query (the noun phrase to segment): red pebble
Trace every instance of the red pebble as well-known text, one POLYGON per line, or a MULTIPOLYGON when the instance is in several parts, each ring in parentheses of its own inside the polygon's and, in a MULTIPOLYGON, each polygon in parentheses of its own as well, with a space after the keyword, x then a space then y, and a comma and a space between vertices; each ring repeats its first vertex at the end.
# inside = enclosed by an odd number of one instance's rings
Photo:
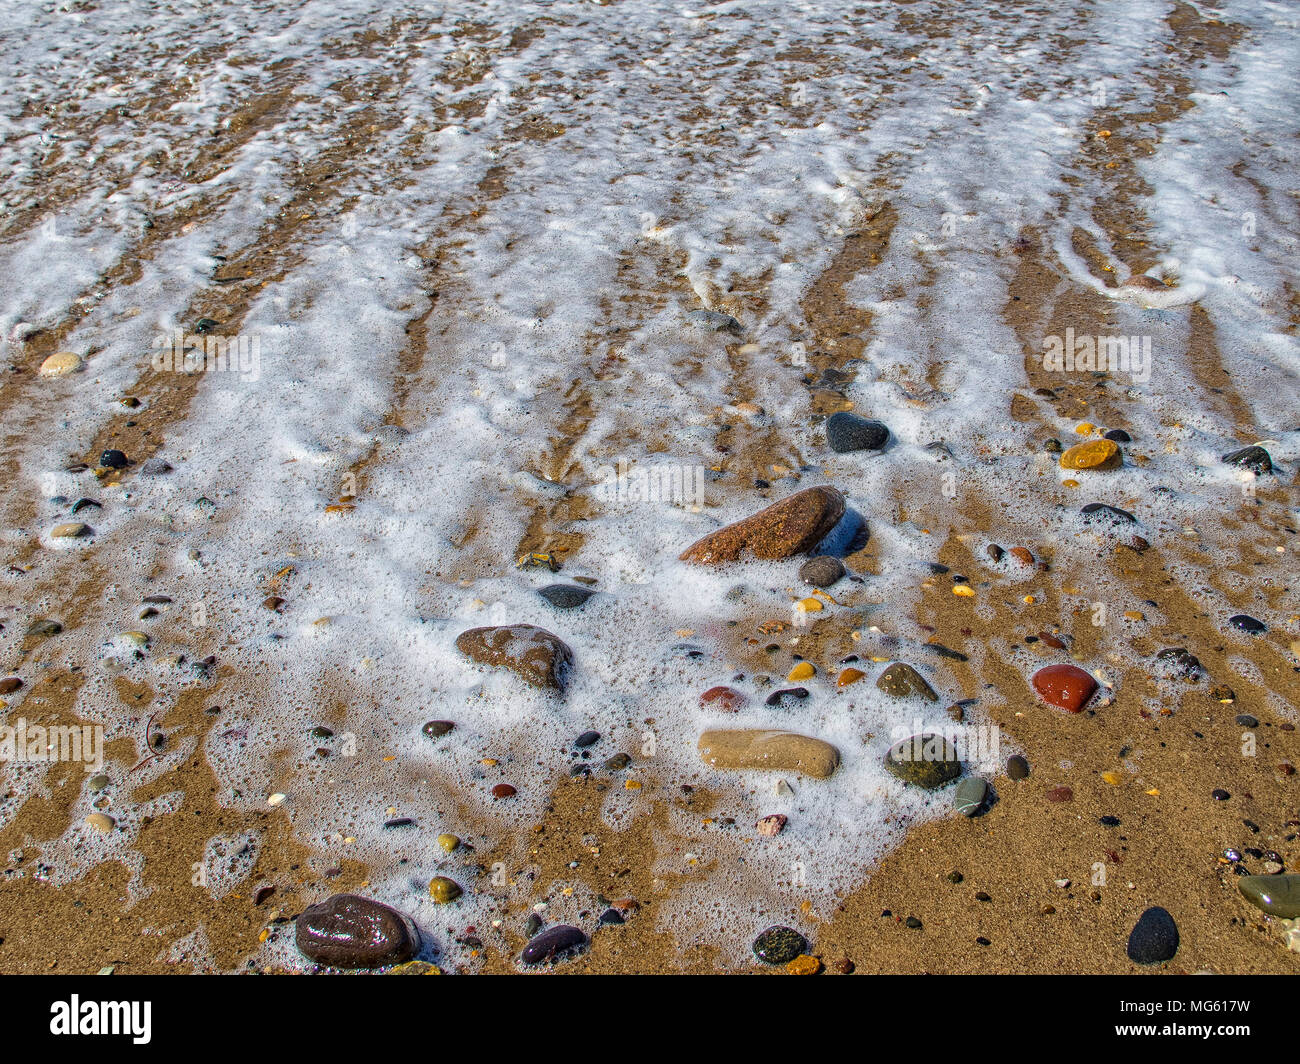
POLYGON ((727 712, 737 712, 747 699, 744 694, 732 688, 725 686, 715 686, 702 693, 699 698, 700 706, 705 707, 710 707, 727 712))
POLYGON ((1064 803, 1073 801, 1073 792, 1071 788, 1067 786, 1061 786, 1049 790, 1046 795, 1048 801, 1055 803, 1064 803))
POLYGON ((516 789, 509 784, 501 783, 492 787, 491 792, 494 797, 498 799, 503 799, 511 797, 516 794, 516 789))
POLYGON ((1041 669, 1032 677, 1032 685, 1041 698, 1048 703, 1073 713, 1079 713, 1095 693, 1098 685, 1092 676, 1082 669, 1070 664, 1056 664, 1041 669))

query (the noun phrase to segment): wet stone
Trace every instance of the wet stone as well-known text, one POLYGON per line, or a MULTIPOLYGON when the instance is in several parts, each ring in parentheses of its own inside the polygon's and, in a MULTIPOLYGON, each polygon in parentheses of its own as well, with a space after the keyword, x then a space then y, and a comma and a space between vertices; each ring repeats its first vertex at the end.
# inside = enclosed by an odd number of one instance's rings
POLYGON ((436 720, 425 723, 421 729, 424 735, 431 739, 437 739, 445 736, 453 730, 455 726, 453 722, 444 720, 436 720))
POLYGON ((1235 717, 1235 723, 1244 727, 1253 729, 1259 727, 1259 722, 1257 718, 1249 714, 1240 714, 1235 717))
POLYGON ((1030 774, 1030 767, 1027 760, 1024 756, 1016 754, 1010 757, 1007 763, 1007 773, 1010 778, 1018 781, 1027 778, 1030 774))
POLYGON ((1294 874, 1247 876, 1238 879, 1238 890, 1253 905, 1269 915, 1286 919, 1300 918, 1300 875, 1294 874))
POLYGON ((954 793, 954 807, 957 812, 969 818, 977 816, 984 807, 989 796, 989 785, 985 780, 975 777, 969 777, 961 781, 954 793))
POLYGON ((297 918, 295 936, 296 948, 311 960, 324 965, 348 969, 367 969, 399 964, 412 959, 419 950, 420 938, 416 927, 408 917, 376 901, 354 894, 338 894, 309 907, 297 918))
POLYGON ((830 588, 845 575, 846 569, 840 559, 832 556, 818 556, 804 563, 800 568, 798 574, 800 580, 806 585, 821 588, 830 588))
POLYGON ((23 687, 23 680, 18 677, 7 677, 0 680, 0 696, 11 694, 23 687))
POLYGON ((787 964, 807 951, 808 944, 805 938, 792 928, 781 926, 774 926, 768 928, 758 935, 752 945, 753 954, 762 962, 772 965, 787 964))
POLYGON ((715 686, 705 691, 699 696, 700 707, 713 709, 725 712, 736 712, 746 703, 746 696, 741 692, 726 686, 715 686))
POLYGON ((716 730, 703 732, 698 741, 698 751, 703 761, 720 770, 742 770, 755 769, 798 772, 817 778, 829 778, 839 765, 839 752, 835 747, 821 740, 785 731, 755 729, 751 730, 716 730))
POLYGON ((568 925, 556 925, 541 932, 531 939, 521 953, 521 961, 527 965, 535 965, 564 957, 583 948, 587 943, 586 935, 578 928, 568 925))
POLYGON ((930 702, 938 701, 938 695, 913 667, 905 663, 897 662, 890 665, 876 681, 876 686, 885 693, 898 698, 919 696, 930 702))
POLYGON ((508 668, 534 687, 563 691, 573 664, 571 649, 558 637, 544 629, 525 624, 474 628, 462 633, 456 640, 457 649, 474 661, 491 666, 508 668))
POLYGON ((906 783, 929 790, 938 788, 954 780, 961 774, 962 766, 955 749, 942 735, 924 732, 902 740, 890 747, 884 758, 884 766, 892 774, 906 783))
POLYGON ((1147 909, 1141 916, 1130 934, 1127 945, 1127 956, 1138 964, 1155 964, 1171 960, 1179 948, 1179 934, 1174 920, 1167 910, 1157 906, 1147 909))
POLYGON ((848 453, 865 450, 878 451, 885 447, 890 437, 889 429, 881 422, 860 417, 847 412, 833 414, 825 423, 828 446, 836 453, 848 453))
POLYGON ((766 705, 776 707, 788 707, 808 698, 810 692, 805 688, 799 687, 778 690, 769 695, 765 701, 766 705))
POLYGON ((593 745, 600 740, 601 736, 599 732, 592 730, 581 733, 575 740, 573 745, 577 748, 582 749, 593 745))
POLYGON ((1105 504, 1095 502, 1084 505, 1080 511, 1086 523, 1104 523, 1114 525, 1127 524, 1136 522, 1134 515, 1122 509, 1105 504))
POLYGON ((565 610, 572 609, 582 606, 595 592, 590 589, 578 585, 560 584, 552 584, 538 590, 538 594, 557 609, 565 610))
POLYGON ((1264 634, 1267 630, 1267 626, 1256 618, 1243 614, 1231 616, 1228 623, 1239 630, 1251 635, 1264 634))
POLYGON ((127 458, 123 451, 113 449, 109 449, 102 452, 99 462, 100 467, 108 469, 116 469, 125 468, 129 463, 127 458))
POLYGON ((1257 475, 1265 475, 1273 472, 1273 466, 1269 452, 1263 447, 1255 445, 1239 449, 1222 456, 1222 461, 1228 464, 1244 468, 1249 470, 1257 475))
POLYGON ((681 554, 681 560, 698 564, 713 564, 736 561, 746 554, 761 560, 781 560, 812 550, 829 534, 844 514, 845 505, 843 495, 833 488, 819 486, 800 491, 749 517, 703 537, 681 554))
POLYGON ((1185 648, 1181 647, 1164 648, 1156 654, 1156 660, 1165 665, 1172 673, 1183 678, 1188 679, 1201 673, 1202 667, 1198 659, 1185 648))
POLYGON ((1035 690, 1044 701, 1072 713, 1080 712, 1097 690, 1097 683, 1091 675, 1076 666, 1065 664, 1046 666, 1034 674, 1032 684, 1035 690))

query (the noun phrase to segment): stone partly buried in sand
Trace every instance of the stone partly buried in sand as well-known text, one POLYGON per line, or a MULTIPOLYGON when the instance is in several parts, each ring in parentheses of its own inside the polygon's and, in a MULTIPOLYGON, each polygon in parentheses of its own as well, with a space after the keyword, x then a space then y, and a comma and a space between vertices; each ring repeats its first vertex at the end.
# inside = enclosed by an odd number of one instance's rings
POLYGON ((1058 461, 1062 468, 1073 470, 1109 470, 1117 468, 1123 463, 1120 449, 1114 441, 1103 439, 1098 439, 1075 445, 1064 452, 1058 461))
POLYGON ((772 965, 787 964, 804 953, 808 947, 806 939, 794 929, 783 926, 771 926, 758 935, 752 945, 753 953, 759 960, 772 965))
POLYGON ((320 964, 347 969, 367 969, 399 964, 412 959, 419 950, 420 936, 413 922, 403 914, 376 901, 355 894, 336 894, 322 902, 310 906, 297 918, 295 936, 296 948, 310 959, 320 964))
POLYGON ((896 743, 888 750, 884 758, 884 766, 889 772, 905 782, 929 790, 935 789, 949 783, 961 774, 962 765, 955 747, 940 734, 925 733, 911 736, 896 743))
POLYGON ((1266 913, 1279 918, 1290 919, 1300 918, 1300 874, 1245 876, 1237 880, 1239 891, 1250 903, 1266 913))
POLYGON ((531 625, 518 624, 475 628, 462 633, 456 640, 456 647, 468 657, 482 664, 505 667, 513 671, 531 685, 541 688, 563 691, 573 664, 572 651, 561 639, 548 631, 531 625))
POLYGON ((725 770, 742 770, 755 769, 797 772, 821 779, 830 777, 839 765, 839 752, 834 746, 821 740, 785 731, 754 729, 713 730, 702 733, 697 744, 701 759, 714 768, 725 770))
POLYGON ((876 686, 885 693, 897 698, 919 696, 930 702, 938 701, 938 695, 913 667, 905 663, 897 662, 890 665, 876 681, 876 686))
POLYGON ((1176 924, 1172 916, 1164 908, 1156 906, 1144 911, 1130 934, 1127 944, 1127 956, 1137 964, 1155 964, 1170 960, 1176 954, 1180 940, 1176 924))
POLYGON ((764 560, 780 560, 810 551, 828 535, 844 514, 845 502, 841 493, 833 487, 818 486, 798 492, 749 517, 711 533, 696 542, 680 555, 681 560, 698 564, 714 564, 737 561, 745 554, 764 560))
POLYGON ((1037 670, 1032 679, 1032 685, 1041 698, 1050 704, 1074 713, 1081 712, 1096 691, 1098 686, 1094 678, 1081 668, 1068 664, 1056 664, 1037 670))
POLYGON ((521 954, 521 961, 527 965, 536 965, 577 951, 585 947, 587 940, 586 935, 578 928, 567 925, 557 925, 543 931, 530 940, 521 954))

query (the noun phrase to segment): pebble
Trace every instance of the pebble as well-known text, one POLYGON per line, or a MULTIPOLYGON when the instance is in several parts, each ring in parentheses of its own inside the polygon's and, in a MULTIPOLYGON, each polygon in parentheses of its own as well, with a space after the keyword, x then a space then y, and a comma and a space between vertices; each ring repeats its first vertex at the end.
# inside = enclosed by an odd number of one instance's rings
POLYGON ((1098 439, 1074 445, 1063 452, 1059 460, 1059 467, 1072 470, 1092 470, 1099 471, 1117 468, 1122 464, 1122 457, 1119 446, 1112 440, 1098 439))
POLYGON ((44 377, 61 377, 77 371, 82 367, 82 358, 74 352, 63 351, 54 353, 46 358, 39 367, 38 374, 44 377))
POLYGON ((563 691, 573 664, 572 651, 559 637, 543 629, 526 624, 474 628, 462 633, 456 639, 456 648, 474 661, 491 666, 508 668, 534 687, 563 691))
POLYGON ((1098 686, 1094 678, 1082 669, 1070 664, 1058 664, 1045 667, 1034 674, 1032 684, 1037 693, 1048 703, 1073 713, 1079 713, 1095 693, 1098 686))
POLYGON ((1007 763, 1007 773, 1010 778, 1018 781, 1027 778, 1030 774, 1030 767, 1028 761, 1024 756, 1017 754, 1010 757, 1007 763))
POLYGON ((1253 729, 1259 727, 1259 722, 1257 718, 1249 714, 1240 714, 1235 717, 1235 722, 1239 725, 1244 727, 1253 729))
POLYGON ((954 793, 954 807, 957 812, 969 818, 977 816, 984 806, 989 796, 989 786, 986 781, 977 777, 969 777, 961 781, 954 793))
POLYGON ((562 957, 585 947, 587 943, 587 936, 578 928, 568 925, 556 925, 539 933, 528 942, 521 954, 521 961, 527 965, 534 965, 562 957))
POLYGON ((623 914, 614 908, 609 908, 602 912, 598 920, 598 924, 602 926, 617 926, 622 925, 626 922, 623 914))
POLYGON ((87 782, 88 789, 92 793, 98 793, 104 791, 111 783, 110 777, 106 774, 100 773, 91 777, 87 782))
POLYGON ((702 693, 699 698, 699 702, 702 708, 711 708, 726 712, 737 712, 747 701, 745 694, 726 686, 714 686, 702 693))
POLYGON ((815 957, 805 954, 793 959, 784 966, 787 974, 796 975, 815 975, 820 973, 822 969, 821 961, 815 957))
POLYGON ((589 730, 582 733, 575 739, 573 744, 576 748, 581 749, 592 746, 601 739, 601 735, 598 731, 589 730))
POLYGON ((579 585, 563 584, 551 584, 538 590, 538 594, 557 609, 566 610, 572 609, 582 606, 595 592, 590 589, 579 585))
POLYGON ((173 468, 167 461, 161 458, 155 457, 147 460, 143 463, 140 471, 142 475, 151 477, 156 476, 161 476, 171 472, 173 468))
POLYGON ((787 676, 787 682, 798 682, 810 679, 816 674, 816 669, 810 662, 802 661, 795 665, 787 676))
POLYGON ((800 491, 747 518, 709 534, 696 542, 680 555, 680 560, 698 564, 712 564, 735 561, 745 553, 762 560, 780 560, 812 550, 828 535, 844 514, 845 502, 841 493, 834 488, 819 486, 800 491))
POLYGON ((20 689, 23 685, 22 679, 18 677, 7 677, 0 680, 0 696, 10 694, 20 689))
POLYGON ((846 687, 855 683, 864 678, 866 674, 862 671, 853 667, 849 667, 842 670, 837 677, 836 684, 838 688, 846 687))
POLYGON ((295 942, 300 952, 317 963, 347 969, 368 969, 400 964, 412 959, 419 950, 420 936, 413 922, 403 914, 374 900, 353 894, 338 894, 310 906, 296 919, 295 942))
POLYGON ((441 904, 451 903, 461 896, 463 892, 461 887, 456 882, 445 876, 436 876, 429 881, 429 893, 434 902, 441 904))
POLYGON ((1300 918, 1300 875, 1294 874, 1283 875, 1247 876, 1238 879, 1238 890, 1250 903, 1266 913, 1279 918, 1290 919, 1300 918))
POLYGON ((25 635, 29 637, 38 636, 50 636, 60 634, 64 629, 60 622, 49 619, 42 619, 32 623, 25 631, 25 635))
POLYGON ((1082 507, 1080 511, 1086 522, 1105 521, 1113 525, 1132 523, 1136 522, 1134 515, 1122 509, 1101 503, 1093 502, 1082 507))
POLYGON ((834 746, 819 739, 779 730, 744 729, 740 730, 709 730, 700 735, 697 748, 703 761, 713 767, 722 770, 740 770, 757 769, 796 772, 823 779, 831 776, 839 765, 839 752, 834 746))
POLYGON ((99 462, 100 468, 111 469, 116 469, 125 468, 129 463, 126 455, 122 451, 115 449, 109 449, 102 452, 99 462))
POLYGON ((105 833, 111 831, 115 826, 115 820, 110 816, 101 812, 95 812, 90 814, 86 818, 86 823, 90 826, 98 831, 105 833))
POLYGON ((809 698, 809 691, 802 687, 796 687, 777 690, 767 697, 764 704, 775 707, 784 707, 809 698))
POLYGON ((938 701, 938 695, 913 667, 905 663, 895 662, 888 667, 876 681, 876 686, 887 694, 899 698, 919 696, 930 702, 938 701))
POLYGON ((729 332, 738 337, 742 334, 742 327, 739 321, 732 316, 724 313, 705 309, 698 309, 687 313, 686 317, 691 323, 703 328, 716 332, 729 332))
POLYGON ((1245 468, 1258 475, 1265 475, 1274 471, 1270 453, 1264 448, 1256 445, 1243 448, 1223 455, 1221 460, 1225 463, 1245 468))
POLYGON ((1118 443, 1127 443, 1131 442, 1131 437, 1129 433, 1122 429, 1113 429, 1106 432, 1103 438, 1118 443))
POLYGON ((455 726, 453 722, 444 720, 432 720, 424 724, 421 729, 424 735, 432 739, 437 739, 443 737, 452 731, 455 726))
POLYGON ((805 938, 792 928, 781 926, 772 926, 760 933, 755 939, 752 945, 753 954, 762 962, 772 965, 781 965, 788 964, 807 951, 808 944, 805 938))
POLYGON ((833 556, 821 555, 810 559, 801 566, 798 572, 799 579, 806 585, 819 588, 827 588, 832 586, 845 576, 846 570, 841 560, 833 556))
POLYGON ((1254 635, 1262 634, 1267 631, 1267 626, 1257 619, 1245 614, 1240 614, 1229 617, 1229 624, 1247 634, 1254 635))
POLYGON ((614 755, 605 761, 603 765, 604 769, 611 772, 620 771, 628 766, 631 762, 631 758, 628 754, 620 752, 614 755))
POLYGON ((1164 648, 1155 655, 1156 659, 1168 666, 1176 675, 1189 679, 1200 674, 1202 670, 1201 662, 1184 647, 1164 648))
POLYGON ((460 840, 458 836, 450 833, 440 833, 437 838, 437 842, 439 846, 445 853, 449 854, 455 851, 460 844, 460 840))
POLYGON ((50 530, 50 538, 78 538, 90 535, 92 531, 89 525, 79 522, 60 523, 50 530))
POLYGON ((1072 788, 1064 785, 1049 789, 1046 793, 1046 797, 1049 803, 1062 804, 1072 802, 1074 797, 1072 788))
POLYGON ((509 784, 503 783, 492 786, 490 793, 498 800, 505 799, 512 797, 517 793, 516 788, 509 784))
POLYGON ((889 429, 881 422, 864 418, 848 412, 839 412, 826 419, 825 426, 828 446, 836 453, 848 453, 865 450, 879 451, 885 448, 890 436, 889 429))
POLYGON ((1127 945, 1127 956, 1138 964, 1153 964, 1165 962, 1173 958, 1179 946, 1179 934, 1174 920, 1167 910, 1159 906, 1149 908, 1142 914, 1130 934, 1127 945))
POLYGON ((1226 801, 1231 798, 1231 794, 1223 789, 1219 788, 1211 791, 1211 798, 1215 801, 1226 801))
POLYGON ((780 814, 772 814, 761 818, 757 821, 756 829, 761 836, 768 837, 775 837, 783 831, 788 821, 787 816, 780 814))
POLYGON ((899 741, 888 750, 884 757, 884 766, 889 772, 905 782, 928 790, 940 787, 957 778, 961 773, 962 766, 955 749, 943 736, 932 733, 922 733, 899 741))

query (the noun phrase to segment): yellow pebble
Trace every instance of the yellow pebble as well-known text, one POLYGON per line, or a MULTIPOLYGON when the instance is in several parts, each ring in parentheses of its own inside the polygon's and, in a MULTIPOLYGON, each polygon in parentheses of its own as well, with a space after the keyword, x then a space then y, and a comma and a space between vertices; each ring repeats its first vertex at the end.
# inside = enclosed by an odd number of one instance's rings
POLYGON ((1102 773, 1101 778, 1107 783, 1113 786, 1118 786, 1122 781, 1122 773, 1113 770, 1102 773))
POLYGON ((1079 481, 1072 479, 1067 479, 1063 482, 1063 486, 1073 489, 1079 487, 1079 481))
POLYGON ((1059 464, 1061 468, 1076 470, 1107 470, 1116 468, 1123 462, 1118 445, 1113 440, 1099 439, 1076 445, 1066 450, 1060 457, 1059 464))
POLYGON ((865 676, 865 673, 855 668, 850 667, 842 670, 837 678, 837 687, 843 688, 859 681, 865 676))
POLYGON ((1145 617, 1143 613, 1139 611, 1125 611, 1124 616, 1127 619, 1137 621, 1145 620, 1145 617))
POLYGON ((809 955, 802 955, 785 964, 785 970, 788 974, 797 975, 817 975, 822 969, 822 964, 818 959, 809 955))
POLYGON ((1096 427, 1091 423, 1085 422, 1076 426, 1074 430, 1075 433, 1081 435, 1090 435, 1094 433, 1096 427))
POLYGON ((968 585, 960 584, 953 587, 952 591, 954 595, 965 597, 975 597, 975 590, 968 585))
POLYGON ((630 779, 625 781, 625 789, 630 790, 638 790, 642 788, 642 783, 639 781, 630 779))
POLYGON ((1033 604, 1037 601, 1033 594, 1023 596, 1023 602, 1027 604, 1033 604))
POLYGON ((815 675, 816 669, 811 663, 804 661, 797 664, 792 668, 787 677, 787 681, 792 682, 800 681, 810 679, 815 675))
POLYGON ((824 608, 823 604, 818 598, 809 597, 798 601, 797 606, 804 612, 821 612, 824 608))

